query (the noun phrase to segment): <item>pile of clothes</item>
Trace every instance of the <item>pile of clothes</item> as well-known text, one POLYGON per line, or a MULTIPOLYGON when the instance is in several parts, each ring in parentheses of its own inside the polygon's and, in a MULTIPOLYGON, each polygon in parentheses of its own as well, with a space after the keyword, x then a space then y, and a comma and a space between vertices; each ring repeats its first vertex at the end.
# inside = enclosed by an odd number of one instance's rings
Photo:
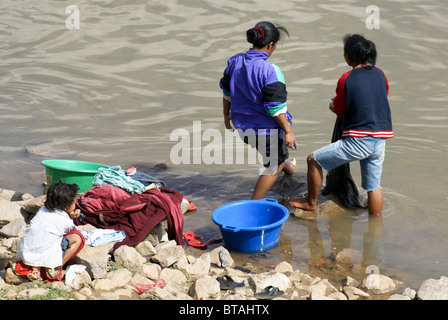
POLYGON ((176 241, 179 246, 184 244, 182 237, 183 223, 183 208, 187 202, 187 211, 196 208, 183 195, 176 191, 168 189, 163 182, 152 177, 142 172, 136 171, 133 167, 125 171, 119 166, 106 168, 100 168, 93 181, 93 188, 83 193, 76 201, 76 207, 81 210, 83 216, 74 221, 76 225, 90 224, 98 228, 115 230, 124 232, 125 236, 123 240, 115 244, 112 251, 123 245, 135 245, 144 240, 150 231, 166 218, 168 226, 168 238, 176 241))

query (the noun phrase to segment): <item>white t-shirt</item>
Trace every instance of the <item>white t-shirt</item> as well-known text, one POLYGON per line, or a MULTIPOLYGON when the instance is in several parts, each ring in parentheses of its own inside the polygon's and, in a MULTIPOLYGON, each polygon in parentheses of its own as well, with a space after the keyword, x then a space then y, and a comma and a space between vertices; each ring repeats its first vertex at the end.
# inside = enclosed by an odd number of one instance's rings
POLYGON ((66 233, 75 229, 73 221, 65 211, 57 210, 51 211, 44 206, 40 209, 32 220, 29 227, 25 231, 23 239, 18 248, 17 257, 23 261, 26 265, 38 267, 45 267, 54 268, 62 265, 63 255, 61 245, 63 237, 66 233))

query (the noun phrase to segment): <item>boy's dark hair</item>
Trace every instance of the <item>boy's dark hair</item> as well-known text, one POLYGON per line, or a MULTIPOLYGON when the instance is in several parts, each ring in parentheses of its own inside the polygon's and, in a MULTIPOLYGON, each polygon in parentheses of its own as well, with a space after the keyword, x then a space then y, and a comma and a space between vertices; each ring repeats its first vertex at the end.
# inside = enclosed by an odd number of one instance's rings
POLYGON ((362 36, 358 34, 346 34, 343 39, 344 47, 344 51, 348 56, 349 61, 355 64, 360 64, 364 63, 373 66, 376 64, 377 53, 375 44, 371 41, 366 39, 362 36))
POLYGON ((72 204, 76 197, 79 187, 75 184, 67 184, 60 182, 51 185, 48 189, 46 198, 45 205, 49 210, 53 211, 57 209, 61 210, 65 210, 68 206, 72 204))
POLYGON ((281 26, 276 26, 272 23, 267 21, 263 21, 256 24, 256 26, 246 31, 247 41, 252 44, 257 48, 261 49, 271 42, 275 43, 279 41, 282 35, 285 34, 289 36, 287 29, 281 26))

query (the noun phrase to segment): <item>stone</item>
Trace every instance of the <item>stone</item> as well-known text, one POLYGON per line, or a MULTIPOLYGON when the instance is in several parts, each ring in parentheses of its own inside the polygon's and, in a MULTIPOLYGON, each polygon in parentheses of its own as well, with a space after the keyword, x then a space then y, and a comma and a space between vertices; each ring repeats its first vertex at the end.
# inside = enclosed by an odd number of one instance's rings
POLYGON ((140 295, 140 299, 159 300, 175 300, 176 298, 175 296, 171 294, 168 290, 163 289, 156 286, 156 287, 153 288, 145 292, 140 295))
POLYGON ((281 291, 286 291, 290 285, 290 281, 288 277, 282 273, 276 272, 267 272, 259 274, 253 275, 251 278, 255 287, 255 292, 260 292, 265 288, 269 286, 277 287, 281 291))
POLYGON ((112 280, 108 278, 103 278, 105 279, 97 279, 93 280, 91 285, 94 290, 99 291, 109 291, 115 288, 117 288, 116 287, 112 280))
POLYGON ((448 278, 443 276, 438 280, 434 279, 428 279, 424 281, 417 292, 417 296, 419 300, 448 300, 448 278))
POLYGON ((391 295, 391 296, 386 299, 388 300, 411 300, 410 297, 404 295, 398 294, 395 294, 391 295))
POLYGON ((27 282, 29 282, 26 278, 18 276, 13 272, 12 268, 7 268, 4 276, 5 280, 4 280, 7 284, 18 285, 27 282))
POLYGON ((218 299, 220 295, 220 285, 218 281, 214 278, 208 275, 206 275, 196 280, 190 288, 189 293, 190 296, 197 300, 211 300, 218 299))
POLYGON ((27 299, 31 298, 35 296, 42 296, 46 294, 47 294, 47 290, 43 288, 33 288, 29 289, 26 289, 19 292, 18 295, 19 298, 23 298, 27 299))
POLYGON ((334 292, 327 296, 333 300, 348 300, 347 296, 343 293, 338 291, 339 292, 334 292))
POLYGON ((160 266, 160 265, 153 263, 146 263, 142 265, 140 270, 140 274, 149 279, 154 280, 158 280, 160 276, 160 273, 162 269, 160 266))
POLYGON ((151 260, 157 263, 159 263, 162 268, 166 268, 171 266, 176 263, 183 257, 185 256, 185 252, 182 246, 176 245, 176 246, 172 247, 174 246, 165 247, 159 250, 158 251, 154 256, 152 256, 151 260))
MULTIPOLYGON (((170 242, 168 238, 168 234, 163 225, 166 220, 164 220, 153 228, 149 233, 145 239, 145 240, 150 241, 153 246, 155 247, 160 244, 166 242, 170 242)), ((173 239, 174 243, 176 243, 173 239)))
POLYGON ((71 263, 77 263, 85 265, 90 276, 94 279, 102 278, 106 275, 108 266, 107 266, 110 256, 108 253, 111 248, 112 248, 113 244, 107 244, 102 246, 92 247, 87 245, 80 251, 76 257, 72 259, 74 261, 71 263))
POLYGON ((158 252, 163 249, 166 248, 171 247, 175 247, 177 244, 175 240, 171 240, 169 241, 165 241, 160 243, 155 246, 156 251, 158 252))
POLYGON ((2 198, 0 198, 0 225, 3 225, 8 223, 14 220, 14 219, 21 218, 24 220, 24 218, 21 212, 21 207, 19 203, 9 201, 9 200, 2 198))
POLYGON ((228 260, 228 267, 236 266, 235 265, 233 258, 232 258, 230 253, 225 247, 221 246, 219 246, 211 251, 209 254, 210 254, 210 259, 211 263, 221 267, 221 262, 219 257, 219 253, 222 249, 226 253, 228 260))
POLYGON ((357 264, 362 262, 362 254, 358 251, 354 249, 350 248, 345 248, 339 252, 336 256, 335 258, 338 263, 340 263, 350 265, 357 264))
POLYGON ((289 274, 293 272, 294 270, 291 264, 285 261, 282 261, 284 262, 280 262, 275 268, 275 271, 281 273, 285 274, 289 274))
POLYGON ((125 245, 123 245, 114 251, 114 257, 116 262, 120 265, 125 267, 136 268, 142 264, 147 261, 146 260, 134 247, 132 247, 125 245))
POLYGON ((187 278, 184 273, 176 269, 166 268, 161 270, 160 275, 160 279, 164 279, 167 284, 170 283, 181 285, 185 285, 187 282, 187 278))
POLYGON ((138 251, 136 252, 140 253, 144 258, 148 259, 152 257, 153 255, 157 253, 156 249, 154 247, 151 243, 151 242, 146 240, 141 242, 134 248, 138 251))
POLYGON ((85 266, 81 265, 70 265, 66 270, 66 274, 64 278, 66 287, 78 290, 84 287, 85 286, 89 286, 92 281, 92 280, 88 272, 85 270, 82 270, 82 266, 85 269, 85 266), (75 269, 70 269, 73 268, 75 269), (72 271, 75 270, 74 272, 72 271))
POLYGON ((373 294, 383 294, 391 292, 395 290, 397 286, 395 282, 390 278, 384 275, 378 274, 370 274, 364 279, 363 283, 363 287, 373 294))
POLYGON ((416 298, 417 294, 417 292, 415 290, 408 287, 404 289, 403 294, 403 295, 407 296, 412 300, 416 298))
POLYGON ((369 294, 358 288, 351 286, 344 286, 343 289, 343 291, 347 296, 349 300, 356 300, 365 298, 369 298, 370 296, 369 294))
POLYGON ((42 196, 25 201, 23 201, 21 205, 22 209, 31 214, 33 214, 37 213, 38 210, 43 207, 46 199, 46 195, 42 195, 42 196))
POLYGON ((122 268, 108 273, 106 278, 112 279, 110 280, 114 283, 115 287, 123 287, 130 281, 132 277, 132 273, 127 269, 126 268, 122 268))
POLYGON ((26 225, 25 221, 22 216, 21 218, 16 218, 11 221, 0 229, 0 235, 2 235, 8 237, 22 237, 26 227, 26 225))
POLYGON ((347 286, 359 287, 360 283, 355 279, 349 276, 347 276, 344 282, 347 286))
POLYGON ((180 259, 176 265, 176 268, 195 278, 208 274, 210 270, 211 265, 210 258, 210 254, 206 253, 202 255, 197 259, 189 259, 185 256, 180 259), (194 263, 189 263, 190 260, 194 263))

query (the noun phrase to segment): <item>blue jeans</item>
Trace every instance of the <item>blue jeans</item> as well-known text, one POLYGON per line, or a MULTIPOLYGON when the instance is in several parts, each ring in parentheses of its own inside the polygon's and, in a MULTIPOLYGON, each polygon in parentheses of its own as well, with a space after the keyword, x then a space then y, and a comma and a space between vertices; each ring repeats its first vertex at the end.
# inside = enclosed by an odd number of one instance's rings
POLYGON ((385 152, 385 139, 379 139, 369 136, 360 138, 349 137, 339 140, 313 152, 313 158, 325 170, 329 171, 341 165, 354 161, 360 161, 362 181, 362 187, 367 191, 373 191, 381 187, 380 183, 385 152))

